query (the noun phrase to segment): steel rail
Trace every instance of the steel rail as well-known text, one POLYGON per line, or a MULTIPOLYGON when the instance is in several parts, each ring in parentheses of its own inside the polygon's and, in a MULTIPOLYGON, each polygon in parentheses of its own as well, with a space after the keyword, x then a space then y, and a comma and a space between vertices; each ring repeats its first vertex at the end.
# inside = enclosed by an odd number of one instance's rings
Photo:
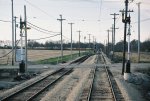
POLYGON ((92 77, 92 81, 90 85, 90 88, 87 100, 88 101, 92 100, 91 99, 92 92, 94 83, 95 76, 95 72, 97 67, 95 65, 93 72, 94 70, 92 77))
POLYGON ((25 86, 21 89, 20 89, 15 92, 14 92, 7 96, 2 98, 1 101, 6 101, 4 100, 16 94, 29 87, 37 83, 38 82, 39 82, 51 75, 52 75, 57 72, 61 70, 62 69, 64 68, 61 68, 51 73, 43 78, 42 78, 39 80, 35 82, 33 82, 30 84, 26 86, 25 86))
MULTIPOLYGON (((95 79, 95 75, 96 75, 96 69, 97 69, 97 66, 95 66, 95 68, 93 70, 95 71, 92 73, 92 81, 90 83, 89 89, 88 92, 87 92, 88 94, 84 95, 84 98, 83 97, 84 101, 91 101, 91 98, 92 98, 92 93, 94 89, 93 88, 94 88, 94 79, 95 79)), ((104 61, 104 67, 110 87, 110 89, 111 89, 112 99, 113 99, 113 101, 117 101, 116 96, 113 88, 113 86, 106 66, 106 61, 103 55, 102 55, 102 57, 104 61)), ((95 63, 98 62, 98 58, 97 61, 95 63)), ((83 99, 81 98, 81 99, 83 99)), ((83 101, 81 100, 81 101, 83 101)))
POLYGON ((107 69, 105 57, 104 57, 102 53, 103 60, 104 58, 104 64, 106 65, 104 65, 106 73, 107 73, 108 80, 111 88, 111 91, 113 95, 114 101, 117 101, 116 96, 114 92, 113 86, 111 80, 107 69))
MULTIPOLYGON (((85 99, 86 101, 90 101, 91 100, 91 96, 93 91, 94 82, 96 69, 97 69, 97 68, 96 64, 93 69, 91 71, 89 75, 91 79, 91 81, 89 85, 90 85, 87 93, 85 96, 86 96, 85 99), (91 74, 93 75, 90 75, 91 74)), ((96 60, 95 64, 97 62, 96 60)))
POLYGON ((25 101, 31 101, 42 92, 50 86, 54 84, 55 83, 60 79, 66 74, 70 72, 73 68, 69 69, 71 70, 68 70, 65 72, 58 78, 46 86, 38 92, 36 93, 27 100, 25 101))
MULTIPOLYGON (((89 95, 88 96, 87 101, 90 101, 91 99, 91 97, 93 89, 94 82, 96 69, 97 69, 97 65, 96 67, 95 65, 94 70, 92 77, 92 81, 90 87, 89 95)), ((98 58, 96 56, 95 63, 99 62, 98 61, 98 58)))
POLYGON ((70 64, 77 63, 79 64, 83 62, 92 55, 86 55, 76 60, 71 62, 70 64))
MULTIPOLYGON (((28 88, 37 83, 40 82, 46 78, 62 70, 63 69, 65 68, 61 68, 57 70, 42 78, 41 79, 31 83, 31 84, 24 86, 23 88, 16 91, 6 96, 1 98, 0 101, 9 101, 7 99, 11 98, 11 97, 16 95, 23 91, 24 90, 28 89, 28 88)), ((73 68, 72 67, 69 71, 65 72, 62 76, 56 80, 53 82, 52 82, 46 87, 32 96, 33 97, 29 97, 26 101, 30 101, 42 92, 48 87, 56 82, 61 78, 62 78, 62 77, 63 76, 69 72, 72 71, 73 68)), ((88 54, 87 56, 85 56, 81 58, 76 62, 79 62, 80 63, 85 61, 89 56, 88 54)))
MULTIPOLYGON (((9 101, 7 100, 14 96, 29 88, 35 85, 36 84, 37 84, 43 80, 51 76, 51 75, 55 75, 53 74, 58 73, 64 69, 65 68, 61 68, 51 73, 45 77, 35 82, 30 84, 31 85, 28 85, 17 91, 13 93, 12 93, 9 95, 1 99, 1 101, 9 101)), ((74 68, 72 68, 70 69, 65 72, 58 78, 45 87, 44 86, 43 90, 41 90, 35 94, 31 97, 30 97, 25 101, 30 101, 39 94, 43 91, 48 87, 53 84, 61 78, 66 74, 72 70, 74 68)))

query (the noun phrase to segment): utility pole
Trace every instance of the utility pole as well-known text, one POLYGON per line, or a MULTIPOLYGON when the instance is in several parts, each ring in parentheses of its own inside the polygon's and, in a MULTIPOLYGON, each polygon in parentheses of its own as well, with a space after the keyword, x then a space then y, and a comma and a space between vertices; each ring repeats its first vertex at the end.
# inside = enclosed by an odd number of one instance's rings
POLYGON ((108 53, 107 53, 109 57, 109 34, 110 30, 107 30, 108 34, 108 53))
POLYGON ((27 54, 27 19, 26 10, 26 6, 24 4, 24 17, 25 15, 24 19, 25 33, 25 72, 27 72, 27 66, 28 62, 27 64, 28 59, 27 54))
POLYGON ((96 38, 94 38, 94 50, 95 54, 97 51, 97 47, 96 38))
POLYGON ((93 38, 93 52, 94 50, 94 44, 95 46, 94 39, 94 35, 93 38))
POLYGON ((89 36, 89 53, 90 51, 90 35, 92 34, 88 34, 89 36))
POLYGON ((105 41, 107 40, 104 40, 104 51, 106 54, 106 46, 105 41))
POLYGON ((84 36, 84 43, 85 45, 86 36, 84 36))
POLYGON ((14 13, 13 0, 11 0, 12 4, 12 65, 14 65, 14 13))
POLYGON ((129 17, 128 16, 128 12, 133 12, 134 11, 129 11, 131 10, 128 11, 128 7, 129 0, 125 0, 125 10, 121 10, 120 12, 122 12, 122 21, 124 24, 124 37, 123 50, 123 62, 122 71, 122 75, 124 75, 125 63, 125 56, 126 52, 125 54, 126 50, 126 34, 127 30, 126 32, 127 28, 127 23, 131 22, 130 21, 129 17), (125 13, 125 14, 124 15, 124 13, 125 13))
POLYGON ((111 53, 112 57, 111 58, 113 61, 114 51, 114 30, 113 32, 114 28, 112 27, 114 27, 113 23, 111 28, 112 30, 112 42, 111 51, 112 49, 111 53))
POLYGON ((75 23, 67 23, 71 25, 71 60, 73 58, 72 55, 72 25, 75 23))
POLYGON ((16 24, 17 26, 16 21, 17 17, 15 15, 14 19, 15 17, 15 42, 14 40, 15 44, 15 62, 16 60, 16 51, 17 47, 16 38, 16 26, 17 28, 16 24))
POLYGON ((81 31, 80 30, 76 32, 79 32, 79 57, 80 55, 80 35, 81 31))
POLYGON ((112 30, 112 51, 115 52, 114 48, 115 42, 115 37, 114 30, 116 29, 120 29, 118 28, 114 28, 114 24, 112 24, 111 30, 112 28, 111 32, 112 30))
POLYGON ((86 36, 84 36, 84 47, 85 45, 84 49, 85 47, 85 53, 86 51, 86 47, 85 43, 86 45, 85 40, 86 40, 86 36))
POLYGON ((63 59, 63 48, 62 35, 62 21, 67 19, 62 19, 62 15, 60 15, 60 19, 56 19, 59 20, 61 23, 61 63, 63 59))
POLYGON ((138 62, 140 62, 140 6, 141 2, 139 2, 138 4, 137 2, 138 8, 138 62))
POLYGON ((114 27, 112 28, 114 28, 113 32, 114 30, 114 46, 115 44, 115 29, 118 29, 115 27, 116 23, 116 16, 120 14, 113 13, 115 14, 109 14, 114 16, 113 20, 114 18, 114 25, 113 23, 114 27))

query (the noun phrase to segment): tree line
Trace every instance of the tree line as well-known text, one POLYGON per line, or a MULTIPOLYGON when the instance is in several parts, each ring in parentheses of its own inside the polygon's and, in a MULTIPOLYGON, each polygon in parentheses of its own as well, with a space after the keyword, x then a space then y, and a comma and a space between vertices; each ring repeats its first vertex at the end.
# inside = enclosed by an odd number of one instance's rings
MULTIPOLYGON (((61 41, 46 41, 45 43, 41 43, 36 41, 28 41, 28 49, 44 49, 55 50, 59 50, 61 49, 60 42, 61 41)), ((112 49, 112 43, 107 44, 105 45, 101 43, 95 43, 97 44, 89 43, 91 44, 87 43, 82 43, 81 41, 80 45, 80 49, 97 49, 97 50, 101 48, 104 51, 108 51, 108 48, 110 52, 112 49)), ((146 52, 150 52, 150 39, 146 40, 144 42, 140 42, 140 47, 141 51, 146 52)), ((130 42, 130 47, 132 52, 136 52, 138 49, 138 40, 135 40, 135 39, 130 42)), ((117 45, 114 45, 114 50, 117 52, 122 52, 123 50, 123 41, 120 41, 115 44, 117 45)), ((70 49, 71 45, 71 43, 63 43, 63 49, 70 49)), ((79 43, 77 42, 72 44, 73 49, 79 49, 79 43)), ((0 48, 12 49, 11 48, 11 46, 0 46, 0 48)), ((127 46, 127 41, 126 43, 126 48, 127 46)), ((17 48, 20 48, 18 45, 17 48)))
MULTIPOLYGON (((140 42, 140 50, 144 52, 150 52, 150 39, 146 40, 144 42, 140 42)), ((130 50, 133 52, 137 52, 138 48, 138 40, 135 40, 135 39, 131 41, 130 44, 130 50)), ((119 41, 121 42, 116 43, 115 48, 115 50, 119 52, 123 51, 123 41, 119 41)), ((126 47, 127 47, 127 41, 126 43, 126 47)), ((128 48, 126 48, 126 49, 127 49, 128 48)))
MULTIPOLYGON (((50 41, 46 41, 43 45, 43 43, 40 43, 35 41, 31 41, 29 42, 28 43, 28 48, 31 49, 41 49, 39 48, 44 49, 51 49, 52 50, 59 49, 57 50, 61 49, 60 43, 61 44, 59 41, 52 41, 54 42, 50 41)), ((96 49, 100 48, 104 49, 104 45, 100 43, 97 43, 93 45, 93 43, 88 44, 90 43, 82 43, 81 41, 80 45, 77 41, 76 43, 72 43, 72 48, 75 49, 79 49, 80 46, 80 49, 89 49, 98 48, 96 49)), ((71 45, 71 43, 63 43, 63 49, 70 49, 71 45)))
MULTIPOLYGON (((44 43, 40 43, 35 41, 30 41, 29 43, 28 41, 28 47, 31 49, 41 48, 39 47, 46 49, 60 49, 60 42, 56 41, 57 42, 48 41, 43 44, 44 43)), ((103 51, 108 49, 108 43, 105 47, 104 44, 100 43, 92 44, 94 43, 80 43, 80 48, 83 49, 87 48, 90 49, 88 48, 93 49, 100 49, 100 47, 103 51)), ((146 40, 144 42, 140 42, 140 47, 141 51, 146 52, 150 52, 150 39, 146 40)), ((135 40, 135 39, 131 41, 130 44, 130 48, 132 52, 136 52, 138 49, 138 40, 135 40)), ((115 44, 117 45, 114 45, 114 47, 115 51, 120 52, 124 51, 123 50, 123 40, 120 41, 115 44)), ((70 49, 71 43, 63 43, 63 49, 70 49)), ((74 43, 72 44, 73 48, 74 49, 78 49, 79 47, 79 43, 77 42, 78 43, 74 43)), ((112 50, 112 43, 109 43, 109 50, 112 50)), ((127 46, 127 41, 126 43, 126 48, 127 46)))

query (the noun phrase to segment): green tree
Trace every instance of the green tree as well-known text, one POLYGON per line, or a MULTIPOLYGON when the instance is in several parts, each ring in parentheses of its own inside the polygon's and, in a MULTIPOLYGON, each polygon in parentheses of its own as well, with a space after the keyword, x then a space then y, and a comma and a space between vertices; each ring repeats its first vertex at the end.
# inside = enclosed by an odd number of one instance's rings
MULTIPOLYGON (((115 51, 118 52, 123 52, 123 48, 124 42, 122 39, 120 42, 116 43, 115 47, 115 51)), ((126 51, 127 49, 127 41, 126 43, 126 51)))
POLYGON ((141 51, 150 52, 150 39, 149 39, 145 41, 141 44, 141 51))
POLYGON ((28 43, 28 47, 33 49, 34 48, 40 47, 42 45, 40 43, 33 40, 30 40, 28 43))
POLYGON ((130 43, 131 47, 131 51, 135 51, 134 52, 138 50, 138 40, 134 40, 136 39, 133 40, 130 42, 131 44, 130 43))

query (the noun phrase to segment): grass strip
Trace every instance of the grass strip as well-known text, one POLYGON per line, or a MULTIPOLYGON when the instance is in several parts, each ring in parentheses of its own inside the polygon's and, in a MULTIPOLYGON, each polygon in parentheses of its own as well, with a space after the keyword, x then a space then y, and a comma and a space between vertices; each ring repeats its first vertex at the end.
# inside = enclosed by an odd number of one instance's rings
MULTIPOLYGON (((72 60, 78 57, 79 57, 78 53, 74 53, 76 54, 72 54, 72 59, 71 59, 71 55, 67 55, 63 56, 62 60, 61 62, 61 57, 59 57, 61 56, 52 58, 41 60, 36 61, 33 63, 40 64, 51 64, 55 65, 59 63, 63 63, 68 62, 66 61, 72 60)), ((82 56, 87 54, 87 52, 83 52, 79 55, 82 56)))

